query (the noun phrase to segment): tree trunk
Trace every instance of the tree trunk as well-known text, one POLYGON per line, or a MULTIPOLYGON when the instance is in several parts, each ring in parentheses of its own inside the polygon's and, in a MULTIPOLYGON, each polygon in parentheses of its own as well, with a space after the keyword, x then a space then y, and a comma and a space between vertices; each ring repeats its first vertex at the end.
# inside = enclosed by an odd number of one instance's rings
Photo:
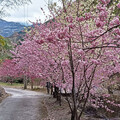
POLYGON ((28 79, 31 81, 31 90, 33 90, 33 82, 31 78, 28 79))
POLYGON ((27 78, 28 77, 24 76, 24 89, 27 89, 27 78))
POLYGON ((78 117, 75 115, 77 115, 77 111, 74 110, 71 114, 71 120, 78 120, 78 117))
POLYGON ((72 95, 73 103, 73 111, 71 116, 71 120, 78 120, 77 108, 76 104, 77 106, 76 99, 75 86, 73 85, 72 95))
POLYGON ((33 81, 31 79, 31 90, 33 90, 33 81))
MULTIPOLYGON (((69 60, 71 69, 72 77, 72 94, 73 106, 73 110, 71 114, 73 114, 71 116, 71 120, 78 120, 77 108, 76 104, 77 106, 76 96, 76 94, 75 87, 76 89, 75 84, 75 73, 74 66, 73 61, 74 63, 72 53, 71 42, 71 38, 69 39, 68 48, 69 60)), ((70 34, 70 30, 69 28, 69 32, 70 34)))
POLYGON ((12 81, 10 81, 11 86, 12 85, 12 81))

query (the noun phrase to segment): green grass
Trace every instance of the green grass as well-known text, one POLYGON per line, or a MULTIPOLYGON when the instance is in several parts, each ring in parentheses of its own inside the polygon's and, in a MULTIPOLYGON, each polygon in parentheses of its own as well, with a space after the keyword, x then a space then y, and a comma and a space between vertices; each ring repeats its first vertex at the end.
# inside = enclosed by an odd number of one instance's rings
POLYGON ((0 82, 0 86, 10 87, 21 88, 23 87, 23 84, 17 83, 11 83, 13 84, 9 83, 0 82))
MULTIPOLYGON (((8 82, 9 83, 1 82, 0 81, 0 86, 5 87, 16 88, 23 89, 24 85, 25 84, 16 83, 12 83, 12 84, 8 82)), ((46 93, 46 87, 39 87, 41 86, 37 87, 39 86, 34 86, 34 89, 31 91, 41 92, 46 93)), ((27 87, 28 90, 31 90, 31 86, 29 84, 27 87)))

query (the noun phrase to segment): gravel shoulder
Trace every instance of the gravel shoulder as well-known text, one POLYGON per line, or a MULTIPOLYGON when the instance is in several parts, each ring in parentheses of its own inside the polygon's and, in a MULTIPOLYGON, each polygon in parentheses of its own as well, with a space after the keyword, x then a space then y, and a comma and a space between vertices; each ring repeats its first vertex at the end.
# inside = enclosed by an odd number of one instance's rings
POLYGON ((9 94, 5 92, 4 88, 0 86, 0 104, 2 101, 3 100, 7 97, 9 96, 9 94))
POLYGON ((70 120, 70 111, 68 105, 65 100, 62 100, 62 105, 60 106, 58 102, 57 103, 56 99, 51 96, 44 98, 44 103, 47 109, 48 114, 47 118, 43 119, 44 120, 70 120))

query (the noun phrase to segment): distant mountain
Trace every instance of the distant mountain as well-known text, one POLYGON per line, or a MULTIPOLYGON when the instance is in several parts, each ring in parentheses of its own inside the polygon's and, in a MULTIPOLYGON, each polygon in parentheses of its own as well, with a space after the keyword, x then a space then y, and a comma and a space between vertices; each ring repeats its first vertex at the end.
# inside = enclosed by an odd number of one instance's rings
POLYGON ((15 33, 15 32, 19 32, 23 30, 24 28, 25 27, 27 26, 23 25, 19 24, 21 23, 14 22, 10 22, 0 19, 0 35, 2 35, 4 37, 9 37, 15 33))
POLYGON ((22 41, 26 34, 26 32, 24 31, 19 31, 21 32, 16 32, 9 37, 7 37, 8 39, 14 43, 18 43, 20 39, 20 41, 22 41))
POLYGON ((14 43, 18 43, 19 41, 23 41, 27 31, 31 31, 30 30, 32 26, 29 26, 25 27, 25 29, 22 29, 24 30, 17 32, 13 32, 15 33, 10 36, 8 37, 7 38, 14 43))

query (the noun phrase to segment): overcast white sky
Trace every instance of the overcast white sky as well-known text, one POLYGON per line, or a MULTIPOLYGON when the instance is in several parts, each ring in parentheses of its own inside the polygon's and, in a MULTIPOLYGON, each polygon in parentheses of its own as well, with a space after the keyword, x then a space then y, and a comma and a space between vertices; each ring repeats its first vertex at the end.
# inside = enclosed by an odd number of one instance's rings
MULTIPOLYGON (((20 22, 25 24, 28 23, 29 20, 34 22, 39 19, 42 19, 40 20, 44 21, 45 17, 42 12, 41 10, 41 6, 47 14, 49 13, 47 7, 46 2, 44 2, 49 0, 32 0, 32 4, 22 6, 17 8, 17 9, 7 11, 10 13, 10 16, 9 16, 2 18, 8 21, 20 22)), ((52 0, 56 2, 59 0, 52 0)))

